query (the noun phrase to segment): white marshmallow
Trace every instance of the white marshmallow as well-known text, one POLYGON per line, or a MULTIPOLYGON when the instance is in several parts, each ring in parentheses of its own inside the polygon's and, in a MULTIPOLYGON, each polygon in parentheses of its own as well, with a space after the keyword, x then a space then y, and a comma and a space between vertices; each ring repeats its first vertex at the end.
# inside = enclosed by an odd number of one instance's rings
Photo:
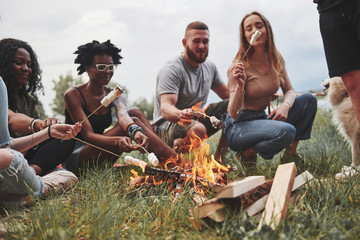
POLYGON ((113 102, 111 100, 106 97, 108 96, 106 96, 101 100, 101 104, 105 107, 107 107, 109 105, 111 104, 109 103, 113 102))
POLYGON ((261 36, 261 32, 257 30, 256 30, 254 34, 253 32, 253 34, 250 41, 250 45, 254 45, 257 39, 261 36))
POLYGON ((106 107, 118 97, 123 93, 123 90, 118 86, 116 86, 110 93, 101 100, 101 104, 105 107, 106 107))
POLYGON ((125 163, 129 164, 130 165, 138 166, 142 168, 145 168, 147 164, 147 163, 141 160, 134 158, 130 156, 125 156, 125 163))
POLYGON ((152 164, 154 166, 158 166, 159 162, 159 161, 155 154, 153 153, 149 153, 148 155, 148 159, 151 165, 152 164))

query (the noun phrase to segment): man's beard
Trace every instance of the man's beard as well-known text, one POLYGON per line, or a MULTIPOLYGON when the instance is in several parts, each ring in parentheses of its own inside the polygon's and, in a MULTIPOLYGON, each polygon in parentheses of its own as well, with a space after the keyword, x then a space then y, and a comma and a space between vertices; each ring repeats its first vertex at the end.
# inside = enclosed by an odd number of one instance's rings
POLYGON ((190 59, 195 62, 201 64, 199 63, 203 63, 206 59, 208 55, 208 50, 206 53, 204 56, 205 57, 197 57, 195 53, 187 46, 186 48, 186 52, 190 59))

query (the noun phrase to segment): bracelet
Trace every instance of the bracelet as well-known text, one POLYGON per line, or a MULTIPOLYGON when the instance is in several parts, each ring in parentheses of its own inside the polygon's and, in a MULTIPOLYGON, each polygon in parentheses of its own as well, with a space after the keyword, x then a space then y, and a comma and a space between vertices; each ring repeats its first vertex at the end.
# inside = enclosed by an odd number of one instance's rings
POLYGON ((34 118, 34 120, 33 118, 29 124, 29 130, 33 133, 35 133, 34 125, 37 119, 34 118))
POLYGON ((135 123, 130 123, 132 124, 129 124, 126 130, 126 133, 127 131, 129 137, 133 140, 134 140, 135 134, 137 131, 141 131, 144 135, 144 129, 135 123))
POLYGON ((53 138, 51 135, 51 125, 49 125, 48 128, 48 135, 50 139, 54 139, 53 138))

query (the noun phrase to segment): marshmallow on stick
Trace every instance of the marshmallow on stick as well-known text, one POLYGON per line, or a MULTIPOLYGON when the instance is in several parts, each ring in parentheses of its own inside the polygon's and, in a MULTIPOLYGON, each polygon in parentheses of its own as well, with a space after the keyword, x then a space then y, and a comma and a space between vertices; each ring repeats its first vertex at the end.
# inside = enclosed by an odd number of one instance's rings
POLYGON ((158 167, 159 161, 155 154, 153 153, 149 153, 148 155, 148 159, 150 163, 151 164, 156 167, 157 165, 158 167))
POLYGON ((134 158, 130 156, 125 156, 125 163, 127 163, 127 164, 141 167, 142 169, 146 169, 145 168, 148 164, 145 162, 141 160, 134 158))
POLYGON ((90 114, 86 117, 80 122, 81 124, 103 106, 106 107, 118 97, 123 93, 123 89, 122 89, 118 86, 116 86, 112 91, 101 100, 101 105, 90 114))
POLYGON ((118 97, 123 93, 123 89, 122 89, 117 85, 112 91, 101 100, 101 104, 105 107, 106 107, 118 97))
POLYGON ((257 40, 261 35, 261 32, 257 30, 256 30, 251 37, 250 42, 250 44, 247 50, 241 59, 242 62, 243 60, 250 49, 252 45, 253 46, 257 40))
POLYGON ((254 32, 250 40, 250 45, 254 45, 257 40, 261 35, 261 32, 257 30, 256 29, 255 34, 254 32))

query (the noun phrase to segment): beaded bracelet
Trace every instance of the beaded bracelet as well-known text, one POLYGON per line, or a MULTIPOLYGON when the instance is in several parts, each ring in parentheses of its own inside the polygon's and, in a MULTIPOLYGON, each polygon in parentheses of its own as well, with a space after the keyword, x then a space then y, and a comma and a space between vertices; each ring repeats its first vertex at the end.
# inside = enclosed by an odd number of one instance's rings
POLYGON ((141 131, 144 135, 144 129, 135 123, 130 123, 132 124, 129 124, 126 130, 126 133, 127 131, 129 137, 133 140, 134 140, 135 134, 137 131, 141 131))

